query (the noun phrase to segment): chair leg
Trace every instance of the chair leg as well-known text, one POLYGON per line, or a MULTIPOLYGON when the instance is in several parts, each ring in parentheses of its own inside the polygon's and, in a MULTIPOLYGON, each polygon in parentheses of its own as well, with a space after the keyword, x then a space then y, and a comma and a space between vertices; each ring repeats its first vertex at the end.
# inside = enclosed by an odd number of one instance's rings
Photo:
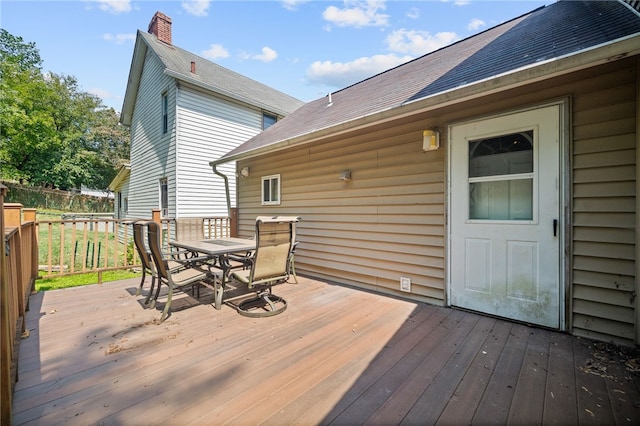
POLYGON ((164 307, 160 322, 163 322, 170 314, 170 309, 172 300, 173 286, 169 284, 169 289, 167 299, 167 301, 164 307))
POLYGON ((156 277, 152 275, 152 279, 149 291, 144 303, 146 305, 144 306, 150 307, 148 306, 153 294, 155 287, 155 285, 156 277))
POLYGON ((143 287, 146 277, 146 273, 143 267, 142 270, 142 276, 141 281, 138 288, 136 292, 136 296, 139 296, 142 292, 143 287))
POLYGON ((293 276, 294 280, 295 283, 298 284, 297 276, 295 270, 295 264, 294 259, 295 255, 291 255, 291 256, 289 259, 289 274, 293 276))
POLYGON ((154 296, 149 307, 153 309, 155 307, 162 285, 161 286, 162 283, 160 279, 158 279, 158 283, 155 295, 154 296))

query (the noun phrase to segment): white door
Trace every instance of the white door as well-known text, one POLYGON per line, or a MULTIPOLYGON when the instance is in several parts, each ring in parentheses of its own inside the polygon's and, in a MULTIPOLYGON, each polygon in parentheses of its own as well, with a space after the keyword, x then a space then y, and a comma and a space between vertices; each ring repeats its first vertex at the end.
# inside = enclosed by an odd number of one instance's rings
POLYGON ((449 284, 451 305, 544 326, 559 328, 560 308, 559 248, 560 232, 559 192, 560 106, 556 105, 452 126, 449 129, 450 151, 450 247, 449 284))

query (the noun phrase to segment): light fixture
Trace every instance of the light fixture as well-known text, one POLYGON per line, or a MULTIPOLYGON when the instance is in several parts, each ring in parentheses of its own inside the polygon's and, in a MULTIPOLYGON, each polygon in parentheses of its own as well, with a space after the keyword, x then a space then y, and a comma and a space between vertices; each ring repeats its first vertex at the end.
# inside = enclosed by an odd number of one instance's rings
POLYGON ((439 132, 435 130, 423 130, 423 151, 430 151, 439 149, 440 145, 439 132))
POLYGON ((344 170, 340 175, 339 179, 342 180, 346 181, 350 181, 351 179, 351 170, 344 170))
POLYGON ((249 167, 243 167, 240 172, 241 176, 246 177, 250 176, 249 175, 249 167))

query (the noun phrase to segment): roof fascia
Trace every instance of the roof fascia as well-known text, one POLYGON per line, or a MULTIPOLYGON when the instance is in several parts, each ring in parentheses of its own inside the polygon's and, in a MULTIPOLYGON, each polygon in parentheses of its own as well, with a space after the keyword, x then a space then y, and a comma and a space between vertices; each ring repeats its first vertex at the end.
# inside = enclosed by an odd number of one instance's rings
POLYGON ((118 172, 108 186, 111 191, 115 191, 120 185, 124 181, 130 176, 130 164, 126 164, 121 166, 118 172))
POLYGON ((127 83, 122 111, 120 115, 120 121, 123 125, 130 126, 132 121, 132 115, 136 100, 145 59, 148 46, 146 42, 138 30, 127 83))
POLYGON ((367 127, 373 124, 378 124, 464 102, 566 74, 635 55, 640 54, 640 33, 574 53, 524 67, 486 79, 406 103, 401 105, 324 128, 292 137, 270 145, 212 161, 211 166, 255 157, 287 148, 317 141, 329 135, 333 136, 367 127))
POLYGON ((233 100, 237 101, 255 108, 256 107, 263 109, 281 116, 285 116, 289 114, 287 112, 261 102, 252 100, 229 91, 227 91, 216 86, 210 85, 196 79, 190 78, 184 74, 175 71, 167 68, 164 72, 164 74, 184 83, 210 92, 216 93, 233 100))

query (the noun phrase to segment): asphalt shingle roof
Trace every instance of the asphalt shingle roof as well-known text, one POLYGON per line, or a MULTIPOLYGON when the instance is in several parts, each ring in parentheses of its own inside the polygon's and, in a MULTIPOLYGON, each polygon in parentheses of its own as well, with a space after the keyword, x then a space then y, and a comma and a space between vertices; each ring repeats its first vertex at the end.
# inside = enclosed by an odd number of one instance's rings
POLYGON ((332 105, 328 106, 328 99, 324 97, 306 104, 287 117, 228 153, 217 162, 232 157, 236 158, 258 149, 370 115, 400 107, 410 102, 422 99, 525 67, 575 53, 634 34, 640 33, 640 15, 629 6, 617 1, 567 1, 558 2, 538 9, 446 47, 374 76, 332 94, 332 105))
POLYGON ((205 86, 211 90, 250 104, 261 107, 271 112, 282 115, 286 115, 294 111, 301 106, 304 102, 277 90, 228 69, 176 46, 167 44, 158 40, 155 35, 138 30, 138 36, 143 38, 145 42, 156 54, 167 70, 171 71, 176 78, 205 86), (191 61, 195 62, 196 74, 191 73, 191 61))

